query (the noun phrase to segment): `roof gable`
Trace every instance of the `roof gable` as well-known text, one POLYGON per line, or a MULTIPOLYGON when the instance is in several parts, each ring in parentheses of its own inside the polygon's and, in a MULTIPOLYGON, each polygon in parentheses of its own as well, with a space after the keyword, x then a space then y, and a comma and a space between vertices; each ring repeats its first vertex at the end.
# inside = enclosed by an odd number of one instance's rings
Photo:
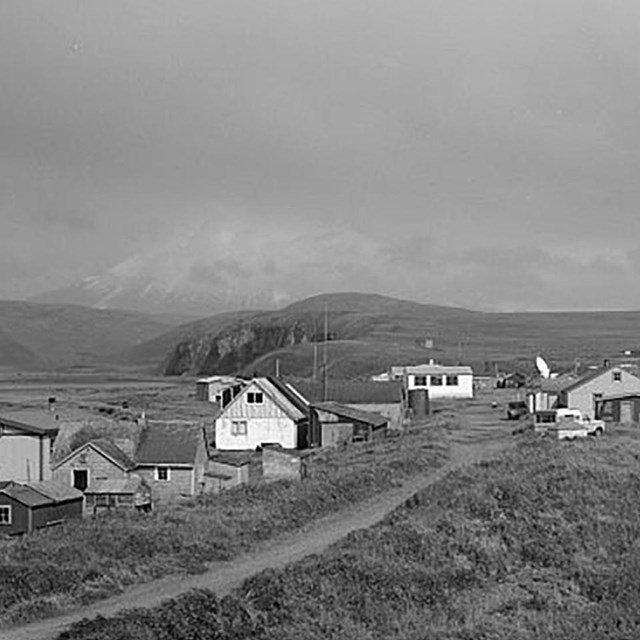
POLYGON ((628 376, 635 379, 640 383, 640 378, 632 373, 623 368, 614 366, 604 369, 595 371, 580 378, 567 386, 562 390, 565 392, 571 392, 587 384, 596 380, 601 377, 615 372, 619 372, 624 376, 628 376))
POLYGON ((283 411, 288 417, 295 421, 301 420, 308 416, 308 407, 298 396, 289 389, 279 380, 272 378, 253 378, 242 390, 225 408, 221 414, 221 418, 244 399, 246 395, 256 388, 263 393, 283 411))
POLYGON ((135 463, 116 445, 109 440, 105 439, 94 439, 82 445, 70 453, 59 461, 52 465, 52 469, 56 469, 76 456, 86 449, 91 448, 98 453, 109 460, 124 471, 130 471, 135 467, 135 463))
POLYGON ((334 414, 338 416, 354 420, 377 427, 381 427, 388 423, 388 418, 378 413, 359 410, 352 407, 333 402, 323 402, 314 404, 314 408, 334 414))

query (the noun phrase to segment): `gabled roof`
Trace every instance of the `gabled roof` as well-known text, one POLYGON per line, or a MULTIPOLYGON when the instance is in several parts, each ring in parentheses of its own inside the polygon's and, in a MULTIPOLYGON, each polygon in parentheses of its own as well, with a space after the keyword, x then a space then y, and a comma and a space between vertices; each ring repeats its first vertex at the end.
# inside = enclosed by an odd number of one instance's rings
POLYGON ((71 500, 82 499, 83 497, 83 493, 77 489, 69 485, 53 481, 41 481, 37 482, 30 482, 26 485, 44 496, 51 499, 56 502, 63 502, 71 500))
POLYGON ((6 487, 12 484, 14 484, 14 481, 8 480, 4 481, 0 481, 0 491, 4 489, 6 487))
MULTIPOLYGON (((625 372, 630 376, 637 379, 636 375, 623 368, 614 366, 604 369, 600 369, 592 372, 576 380, 571 384, 562 390, 566 392, 572 391, 608 373, 616 371, 625 372)), ((640 379, 637 380, 640 386, 640 379)))
POLYGON ((346 418, 354 420, 377 427, 381 427, 388 423, 389 419, 378 413, 358 410, 352 407, 333 402, 322 402, 313 404, 314 408, 324 411, 346 418))
MULTIPOLYGON (((326 400, 346 404, 394 404, 401 403, 403 399, 403 385, 401 381, 378 382, 370 381, 363 382, 336 380, 329 379, 327 387, 326 400)), ((289 384, 311 403, 325 401, 322 383, 305 380, 295 380, 289 384)))
POLYGON ((275 378, 260 377, 250 380, 239 394, 226 406, 221 415, 222 415, 256 386, 268 397, 288 416, 295 421, 303 420, 308 417, 308 406, 293 392, 284 384, 275 378))
POLYGON ((540 390, 549 393, 561 393, 576 382, 578 380, 574 374, 563 374, 553 378, 542 378, 539 383, 540 390))
POLYGON ((135 467, 135 463, 131 459, 125 452, 108 439, 94 439, 82 445, 54 464, 52 465, 52 469, 56 469, 69 460, 87 448, 92 448, 107 458, 124 471, 130 471, 135 467))
POLYGON ((23 484, 14 483, 4 488, 0 492, 10 497, 28 507, 37 507, 55 503, 54 500, 46 496, 32 488, 23 484))
POLYGON ((55 436, 59 430, 58 416, 55 412, 40 410, 23 410, 19 411, 5 412, 0 416, 0 425, 5 425, 12 428, 21 430, 34 435, 44 435, 55 436))
POLYGON ((205 438, 202 427, 191 425, 167 424, 150 423, 142 431, 136 454, 137 465, 183 465, 194 466, 198 449, 200 445, 204 445, 205 438))

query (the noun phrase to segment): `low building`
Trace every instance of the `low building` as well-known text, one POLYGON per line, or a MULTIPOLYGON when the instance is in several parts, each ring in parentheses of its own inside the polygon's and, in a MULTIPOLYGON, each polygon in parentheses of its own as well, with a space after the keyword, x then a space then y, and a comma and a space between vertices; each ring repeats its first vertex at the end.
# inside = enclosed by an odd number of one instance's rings
POLYGON ((94 514, 106 511, 149 511, 152 507, 151 487, 137 474, 131 473, 127 477, 96 480, 92 482, 85 492, 85 509, 87 513, 94 514))
POLYGON ((13 482, 5 482, 0 485, 0 535, 15 535, 29 533, 35 530, 53 526, 74 518, 81 518, 83 513, 83 493, 68 486, 50 481, 41 481, 30 484, 24 484, 13 482))
POLYGON ((307 477, 308 473, 308 458, 312 452, 285 449, 278 444, 265 444, 262 448, 262 471, 264 480, 268 482, 279 480, 301 480, 307 477))
POLYGON ((109 440, 105 439, 97 439, 88 442, 73 451, 63 458, 52 465, 53 478, 60 483, 71 486, 83 492, 90 488, 93 489, 92 485, 108 480, 126 480, 135 466, 134 461, 119 447, 109 440))
POLYGON ((303 449, 308 447, 309 408, 305 400, 276 378, 259 377, 252 379, 221 413, 215 424, 215 448, 222 451, 229 450, 256 450, 265 443, 276 443, 287 449, 303 449))
POLYGON ((307 403, 334 402, 352 407, 361 411, 377 413, 387 417, 390 429, 400 429, 403 425, 407 404, 407 395, 401 380, 375 382, 371 381, 364 382, 335 380, 331 378, 325 386, 319 382, 304 380, 293 380, 286 385, 307 403))
POLYGON ((216 403, 223 409, 238 394, 246 382, 244 380, 228 376, 209 376, 211 377, 201 378, 196 381, 196 400, 205 401, 216 403))
POLYGON ((473 398, 473 370, 468 366, 450 366, 431 363, 426 365, 408 366, 404 368, 404 378, 406 387, 410 393, 413 389, 427 389, 430 400, 446 398, 452 399, 473 398))
POLYGON ((636 425, 640 423, 640 393, 626 393, 618 395, 611 395, 596 399, 595 415, 597 419, 601 419, 607 422, 632 425, 636 425))
POLYGON ((204 473, 207 469, 208 453, 204 429, 198 426, 181 423, 149 423, 142 432, 135 456, 136 465, 135 470, 151 489, 154 502, 171 500, 180 497, 192 497, 204 491, 205 485, 204 473))
POLYGON ((17 482, 43 481, 51 478, 50 459, 55 439, 58 433, 59 427, 55 413, 48 411, 30 411, 7 412, 0 415, 0 478, 17 482))
POLYGON ((386 438, 389 419, 381 414, 363 411, 350 406, 334 402, 324 402, 312 404, 310 435, 312 446, 326 447, 335 446, 343 443, 372 441, 386 438))
POLYGON ((261 475, 252 470, 257 466, 254 463, 254 456, 258 455, 251 452, 238 452, 224 451, 215 453, 210 457, 205 475, 205 491, 215 493, 249 483, 253 475, 261 475))

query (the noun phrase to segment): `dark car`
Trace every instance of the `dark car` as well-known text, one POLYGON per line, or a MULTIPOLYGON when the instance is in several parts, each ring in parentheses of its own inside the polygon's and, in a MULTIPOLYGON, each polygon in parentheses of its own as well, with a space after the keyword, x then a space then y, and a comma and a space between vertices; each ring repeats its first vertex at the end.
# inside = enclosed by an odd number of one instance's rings
POLYGON ((513 401, 508 403, 507 408, 507 420, 519 420, 522 416, 526 416, 528 413, 528 407, 526 401, 513 401))

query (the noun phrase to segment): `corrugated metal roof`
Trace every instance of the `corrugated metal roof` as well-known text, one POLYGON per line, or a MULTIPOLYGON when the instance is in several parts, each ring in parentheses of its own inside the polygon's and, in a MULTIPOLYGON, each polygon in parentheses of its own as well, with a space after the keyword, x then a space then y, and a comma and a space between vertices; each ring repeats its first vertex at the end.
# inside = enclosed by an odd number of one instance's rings
POLYGON ((26 485, 14 483, 2 489, 2 493, 7 495, 24 505, 30 507, 36 507, 54 503, 55 501, 32 488, 26 485))
POLYGON ((175 464, 194 465, 197 451, 204 438, 202 427, 190 425, 156 424, 147 424, 142 432, 136 455, 137 464, 164 464, 168 465, 175 464))
MULTIPOLYGON (((378 382, 370 381, 363 382, 334 380, 328 380, 326 401, 331 401, 346 404, 397 404, 403 402, 403 385, 401 381, 378 382)), ((322 383, 305 380, 296 380, 289 382, 297 391, 311 403, 325 402, 322 383)))
POLYGON ((380 414, 373 412, 362 411, 357 409, 334 402, 323 402, 312 405, 317 409, 364 423, 373 425, 375 427, 381 427, 388 423, 388 418, 380 414))
POLYGON ((28 486, 43 495, 57 502, 61 502, 83 498, 83 493, 74 487, 54 481, 40 481, 27 483, 28 486))

